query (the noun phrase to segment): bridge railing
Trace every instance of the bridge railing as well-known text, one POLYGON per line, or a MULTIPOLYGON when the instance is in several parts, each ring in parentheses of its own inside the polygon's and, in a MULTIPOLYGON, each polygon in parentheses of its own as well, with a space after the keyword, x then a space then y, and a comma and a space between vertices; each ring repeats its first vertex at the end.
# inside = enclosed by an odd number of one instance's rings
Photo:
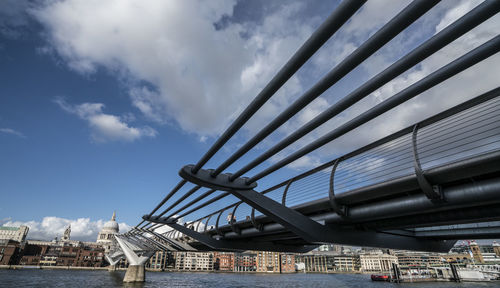
MULTIPOLYGON (((412 141, 415 126, 413 125, 404 129, 373 143, 278 184, 263 191, 266 196, 278 202, 285 200, 285 205, 289 207, 310 203, 322 199, 326 201, 329 197, 329 189, 332 166, 338 162, 333 178, 335 195, 340 197, 346 192, 408 176, 415 175, 415 158, 412 141), (282 197, 286 189, 286 198, 282 197)), ((419 123, 420 129, 415 131, 416 139, 416 146, 422 167, 428 169, 437 167, 469 159, 500 150, 500 87, 485 94, 443 112, 419 123)), ((252 208, 230 195, 217 201, 194 214, 185 215, 186 219, 191 219, 196 215, 204 215, 192 221, 206 220, 212 215, 209 225, 215 229, 219 218, 218 226, 229 225, 229 214, 233 215, 233 221, 249 221, 252 213, 252 208), (232 203, 227 205, 228 197, 233 197, 232 203), (233 208, 238 205, 235 215, 233 208)), ((261 216, 261 212, 255 211, 255 216, 261 216)))

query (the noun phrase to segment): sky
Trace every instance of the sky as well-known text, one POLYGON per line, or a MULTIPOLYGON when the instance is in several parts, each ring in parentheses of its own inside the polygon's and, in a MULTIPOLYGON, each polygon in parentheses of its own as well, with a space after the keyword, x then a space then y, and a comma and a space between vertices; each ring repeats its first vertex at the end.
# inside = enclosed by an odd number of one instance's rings
MULTIPOLYGON (((0 224, 15 226, 23 224, 31 227, 29 238, 49 239, 61 234, 67 225, 71 223, 73 239, 94 241, 98 231, 116 210, 121 232, 138 223, 142 215, 149 213, 179 180, 178 170, 185 165, 195 163, 298 48, 338 5, 339 1, 246 1, 224 0, 213 1, 109 0, 2 0, 0 4, 0 198, 0 224)), ((499 55, 495 55, 433 88, 398 108, 385 114, 262 180, 258 186, 263 188, 339 156, 498 86, 499 55)), ((410 1, 374 0, 367 3, 294 75, 205 167, 214 168, 354 50, 407 5, 410 1)), ((233 171, 302 125, 481 2, 444 0, 281 127, 228 170, 233 171)), ((498 14, 399 77, 388 83, 334 119, 321 126, 252 171, 250 175, 268 166, 348 120, 500 33, 500 18, 498 14)))

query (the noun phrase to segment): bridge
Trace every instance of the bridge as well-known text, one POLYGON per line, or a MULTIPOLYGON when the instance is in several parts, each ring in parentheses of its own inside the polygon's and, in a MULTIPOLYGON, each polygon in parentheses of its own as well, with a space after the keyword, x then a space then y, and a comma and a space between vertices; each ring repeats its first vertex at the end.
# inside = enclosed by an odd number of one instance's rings
MULTIPOLYGON (((496 36, 344 123, 337 119, 339 115, 381 87, 498 13, 500 9, 500 1, 487 0, 433 36, 293 132, 256 157, 249 157, 249 152, 313 101, 436 5, 439 1, 415 0, 369 38, 219 165, 212 170, 204 167, 288 80, 361 8, 365 1, 344 0, 297 51, 197 162, 180 168, 178 184, 129 232, 116 236, 117 247, 106 256, 112 265, 125 256, 130 265, 124 281, 144 281, 144 262, 157 250, 184 251, 238 251, 251 250, 307 252, 324 243, 442 252, 447 252, 458 239, 492 239, 500 236, 500 87, 479 95, 470 95, 471 99, 304 172, 282 181, 273 176, 292 162, 304 157, 350 132, 359 130, 362 125, 414 98, 448 79, 498 53, 500 49, 500 34, 496 36), (289 147, 315 129, 333 119, 337 121, 327 133, 286 154, 289 147)), ((442 95, 443 100, 454 95, 442 95)))

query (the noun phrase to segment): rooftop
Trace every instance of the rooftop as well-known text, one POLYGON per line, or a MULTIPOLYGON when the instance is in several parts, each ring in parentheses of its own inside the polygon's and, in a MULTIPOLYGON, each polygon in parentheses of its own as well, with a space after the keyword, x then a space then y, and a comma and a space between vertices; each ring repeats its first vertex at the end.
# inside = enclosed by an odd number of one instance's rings
POLYGON ((12 227, 4 226, 0 226, 0 230, 4 230, 15 231, 19 230, 19 227, 12 227))

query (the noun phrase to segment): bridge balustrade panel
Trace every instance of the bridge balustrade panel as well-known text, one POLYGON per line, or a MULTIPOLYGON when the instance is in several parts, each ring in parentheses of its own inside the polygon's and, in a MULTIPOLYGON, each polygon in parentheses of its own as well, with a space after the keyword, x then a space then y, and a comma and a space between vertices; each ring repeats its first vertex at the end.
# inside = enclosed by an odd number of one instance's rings
MULTIPOLYGON (((422 169, 427 169, 447 164, 456 161, 474 157, 487 153, 500 150, 500 96, 417 130, 416 139, 417 150, 422 169)), ((414 174, 414 161, 412 132, 352 157, 341 161, 335 171, 334 178, 334 190, 336 195, 352 190, 414 174)), ((285 200, 285 206, 292 207, 321 199, 328 199, 329 184, 332 167, 330 166, 310 175, 294 181, 288 187, 285 200)), ((215 229, 218 212, 222 207, 233 206, 225 210, 220 218, 219 227, 230 224, 228 215, 232 213, 234 205, 240 202, 235 196, 229 195, 187 216, 191 220, 215 213, 210 219, 208 230, 215 229)), ((249 219, 252 209, 247 203, 241 203, 233 216, 233 221, 239 222, 249 219)), ((274 190, 267 192, 266 196, 282 204, 285 185, 274 190)), ((254 215, 257 217, 263 214, 256 210, 254 215)))
POLYGON ((500 149, 500 98, 497 97, 477 106, 442 120, 431 126, 419 130, 417 141, 417 145, 422 168, 427 169, 448 163, 476 156, 500 149))
POLYGON ((304 203, 309 202, 328 197, 329 180, 331 169, 330 167, 303 178, 295 181, 291 183, 287 193, 286 202, 286 206, 291 207, 304 203))

